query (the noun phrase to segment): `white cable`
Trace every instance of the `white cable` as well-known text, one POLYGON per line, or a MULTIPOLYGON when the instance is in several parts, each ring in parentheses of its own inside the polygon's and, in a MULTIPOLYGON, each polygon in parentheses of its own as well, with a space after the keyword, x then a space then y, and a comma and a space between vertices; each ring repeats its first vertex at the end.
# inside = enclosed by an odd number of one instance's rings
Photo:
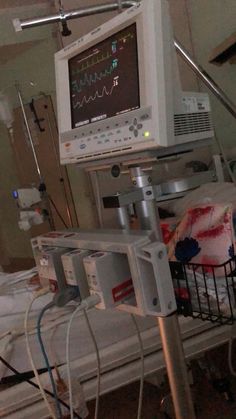
MULTIPOLYGON (((51 316, 48 316, 41 329, 42 332, 48 331, 62 325, 63 324, 68 322, 68 316, 71 315, 71 310, 67 312, 69 313, 59 313, 57 312, 50 317, 51 316)), ((7 336, 8 335, 12 335, 12 339, 15 339, 25 334, 24 328, 20 327, 18 328, 9 330, 0 335, 0 340, 7 336)), ((28 335, 30 336, 34 334, 36 334, 36 330, 35 325, 31 325, 32 321, 28 321, 28 335)), ((69 308, 73 308, 75 307, 71 307, 69 308)))
POLYGON ((100 360, 99 351, 95 336, 92 329, 86 310, 84 310, 84 314, 85 318, 88 328, 90 335, 93 341, 96 355, 97 363, 97 386, 96 397, 95 412, 94 419, 97 419, 98 417, 99 405, 100 397, 100 393, 101 373, 101 364, 100 360))
POLYGON ((67 372, 68 388, 69 394, 70 416, 71 419, 74 419, 73 406, 72 384, 71 378, 70 359, 70 334, 72 323, 76 315, 79 311, 88 310, 88 309, 93 307, 98 304, 100 300, 99 296, 95 295, 89 297, 81 302, 81 304, 76 308, 71 317, 69 321, 67 330, 66 339, 66 354, 67 372))
POLYGON ((138 324, 134 315, 132 313, 131 317, 133 321, 137 334, 138 339, 139 341, 140 351, 141 367, 140 384, 139 397, 138 408, 137 419, 141 419, 142 408, 143 398, 144 377, 144 351, 142 339, 138 324))
POLYGON ((232 375, 232 376, 236 377, 236 371, 234 369, 232 362, 232 352, 233 340, 234 340, 232 335, 231 334, 229 341, 228 346, 229 344, 228 349, 228 364, 230 372, 232 375))
POLYGON ((35 376, 36 381, 39 387, 39 389, 43 399, 44 400, 50 414, 53 419, 57 419, 56 418, 55 414, 48 400, 45 392, 42 386, 39 375, 32 356, 29 340, 28 323, 28 319, 31 308, 35 300, 49 291, 49 290, 50 289, 46 288, 41 290, 35 294, 26 311, 24 321, 24 325, 26 344, 27 351, 30 363, 35 376))

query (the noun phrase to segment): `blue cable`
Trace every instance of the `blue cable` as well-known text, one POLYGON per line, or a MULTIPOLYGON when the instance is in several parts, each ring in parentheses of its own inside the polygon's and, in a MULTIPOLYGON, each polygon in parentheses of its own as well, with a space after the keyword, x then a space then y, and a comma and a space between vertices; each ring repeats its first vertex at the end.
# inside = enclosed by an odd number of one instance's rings
POLYGON ((41 310, 37 322, 37 333, 38 339, 41 349, 45 362, 49 375, 52 387, 53 392, 55 396, 55 402, 57 414, 57 418, 62 419, 62 413, 60 403, 58 398, 57 391, 54 379, 46 351, 44 345, 41 334, 41 321, 43 316, 46 311, 54 306, 54 302, 52 302, 48 304, 41 310))

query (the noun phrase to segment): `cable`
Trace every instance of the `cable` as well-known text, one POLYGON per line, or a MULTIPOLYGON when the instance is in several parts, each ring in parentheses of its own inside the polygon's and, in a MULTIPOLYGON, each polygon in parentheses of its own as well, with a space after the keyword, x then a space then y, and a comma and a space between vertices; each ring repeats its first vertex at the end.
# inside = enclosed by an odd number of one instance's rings
POLYGON ((232 376, 236 377, 236 371, 234 369, 232 361, 232 354, 233 340, 233 336, 231 335, 229 340, 228 353, 228 364, 230 372, 232 375, 232 376))
MULTIPOLYGON (((100 302, 100 300, 99 296, 95 295, 93 295, 83 300, 73 313, 69 321, 67 330, 66 339, 66 351, 67 373, 68 386, 69 394, 70 414, 70 418, 72 419, 74 418, 73 411, 73 404, 72 385, 71 377, 70 358, 70 334, 72 323, 76 315, 79 311, 88 310, 88 309, 93 307, 100 302)), ((100 362, 99 364, 99 371, 100 369, 100 362)))
POLYGON ((100 360, 99 351, 95 336, 90 323, 86 310, 84 310, 84 314, 85 318, 88 328, 90 335, 93 341, 94 346, 97 360, 97 387, 96 396, 95 413, 94 418, 96 419, 98 418, 99 404, 100 398, 100 394, 101 374, 101 364, 100 360))
POLYGON ((51 302, 45 306, 41 311, 38 318, 37 323, 37 333, 38 339, 41 349, 49 375, 53 391, 55 395, 55 402, 57 414, 58 418, 62 418, 62 414, 61 407, 59 403, 57 394, 57 390, 52 371, 47 355, 43 342, 41 334, 41 321, 43 316, 46 311, 54 306, 54 302, 51 302))
POLYGON ((34 363, 30 347, 29 339, 28 322, 29 313, 33 304, 33 303, 38 297, 49 291, 46 289, 42 289, 41 292, 36 293, 30 303, 26 311, 24 321, 24 326, 26 343, 26 347, 30 363, 35 376, 36 381, 39 387, 43 400, 44 400, 49 412, 53 419, 56 419, 55 415, 51 406, 46 396, 46 394, 42 386, 38 372, 36 367, 34 363))
MULTIPOLYGON (((0 355, 0 361, 10 370, 14 373, 16 377, 19 376, 21 376, 21 373, 15 368, 11 365, 0 355)), ((32 380, 28 379, 21 380, 25 382, 38 389, 40 389, 38 385, 33 382, 32 380)), ((61 404, 69 410, 70 410, 70 408, 68 404, 61 399, 60 398, 58 399, 61 404)), ((55 396, 53 393, 46 389, 44 389, 45 393, 52 397, 53 398, 55 398, 55 396)), ((75 411, 74 413, 75 417, 77 417, 77 419, 82 419, 75 411)))
POLYGON ((144 351, 143 344, 142 340, 141 335, 138 324, 134 315, 132 313, 131 317, 133 321, 137 334, 137 335, 139 342, 140 349, 141 367, 140 387, 139 394, 139 399, 138 408, 137 419, 141 419, 142 408, 143 398, 144 377, 144 351))
POLYGON ((62 216, 59 211, 55 203, 51 197, 52 196, 48 195, 49 201, 50 201, 58 216, 66 229, 68 229, 68 227, 62 216))

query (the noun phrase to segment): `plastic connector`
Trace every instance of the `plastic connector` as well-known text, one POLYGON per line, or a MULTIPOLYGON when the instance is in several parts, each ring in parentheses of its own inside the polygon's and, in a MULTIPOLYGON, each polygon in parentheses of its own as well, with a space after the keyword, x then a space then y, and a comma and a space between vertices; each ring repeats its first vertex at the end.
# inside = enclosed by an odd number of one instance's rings
POLYGON ((83 310, 87 310, 94 307, 101 302, 101 299, 99 295, 93 294, 95 295, 92 295, 83 300, 80 305, 82 311, 83 310))
POLYGON ((59 291, 54 295, 53 302, 56 306, 61 307, 65 306, 67 303, 80 297, 79 288, 76 286, 67 286, 67 287, 62 290, 64 291, 59 291))
POLYGON ((50 287, 48 286, 45 287, 40 289, 35 292, 34 292, 33 296, 34 294, 34 298, 37 298, 46 294, 50 292, 51 292, 50 287))
POLYGON ((12 20, 13 25, 16 32, 18 32, 22 31, 21 23, 19 18, 16 18, 12 20))

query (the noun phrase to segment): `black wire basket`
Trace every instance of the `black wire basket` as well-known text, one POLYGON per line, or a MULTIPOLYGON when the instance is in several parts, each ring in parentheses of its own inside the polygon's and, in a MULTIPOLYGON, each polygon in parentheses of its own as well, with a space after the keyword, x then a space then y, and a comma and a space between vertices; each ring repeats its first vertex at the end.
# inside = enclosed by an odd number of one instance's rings
POLYGON ((177 304, 178 313, 187 316, 222 324, 232 324, 236 318, 236 259, 235 257, 220 265, 188 263, 170 262, 171 273, 173 281, 177 304))

